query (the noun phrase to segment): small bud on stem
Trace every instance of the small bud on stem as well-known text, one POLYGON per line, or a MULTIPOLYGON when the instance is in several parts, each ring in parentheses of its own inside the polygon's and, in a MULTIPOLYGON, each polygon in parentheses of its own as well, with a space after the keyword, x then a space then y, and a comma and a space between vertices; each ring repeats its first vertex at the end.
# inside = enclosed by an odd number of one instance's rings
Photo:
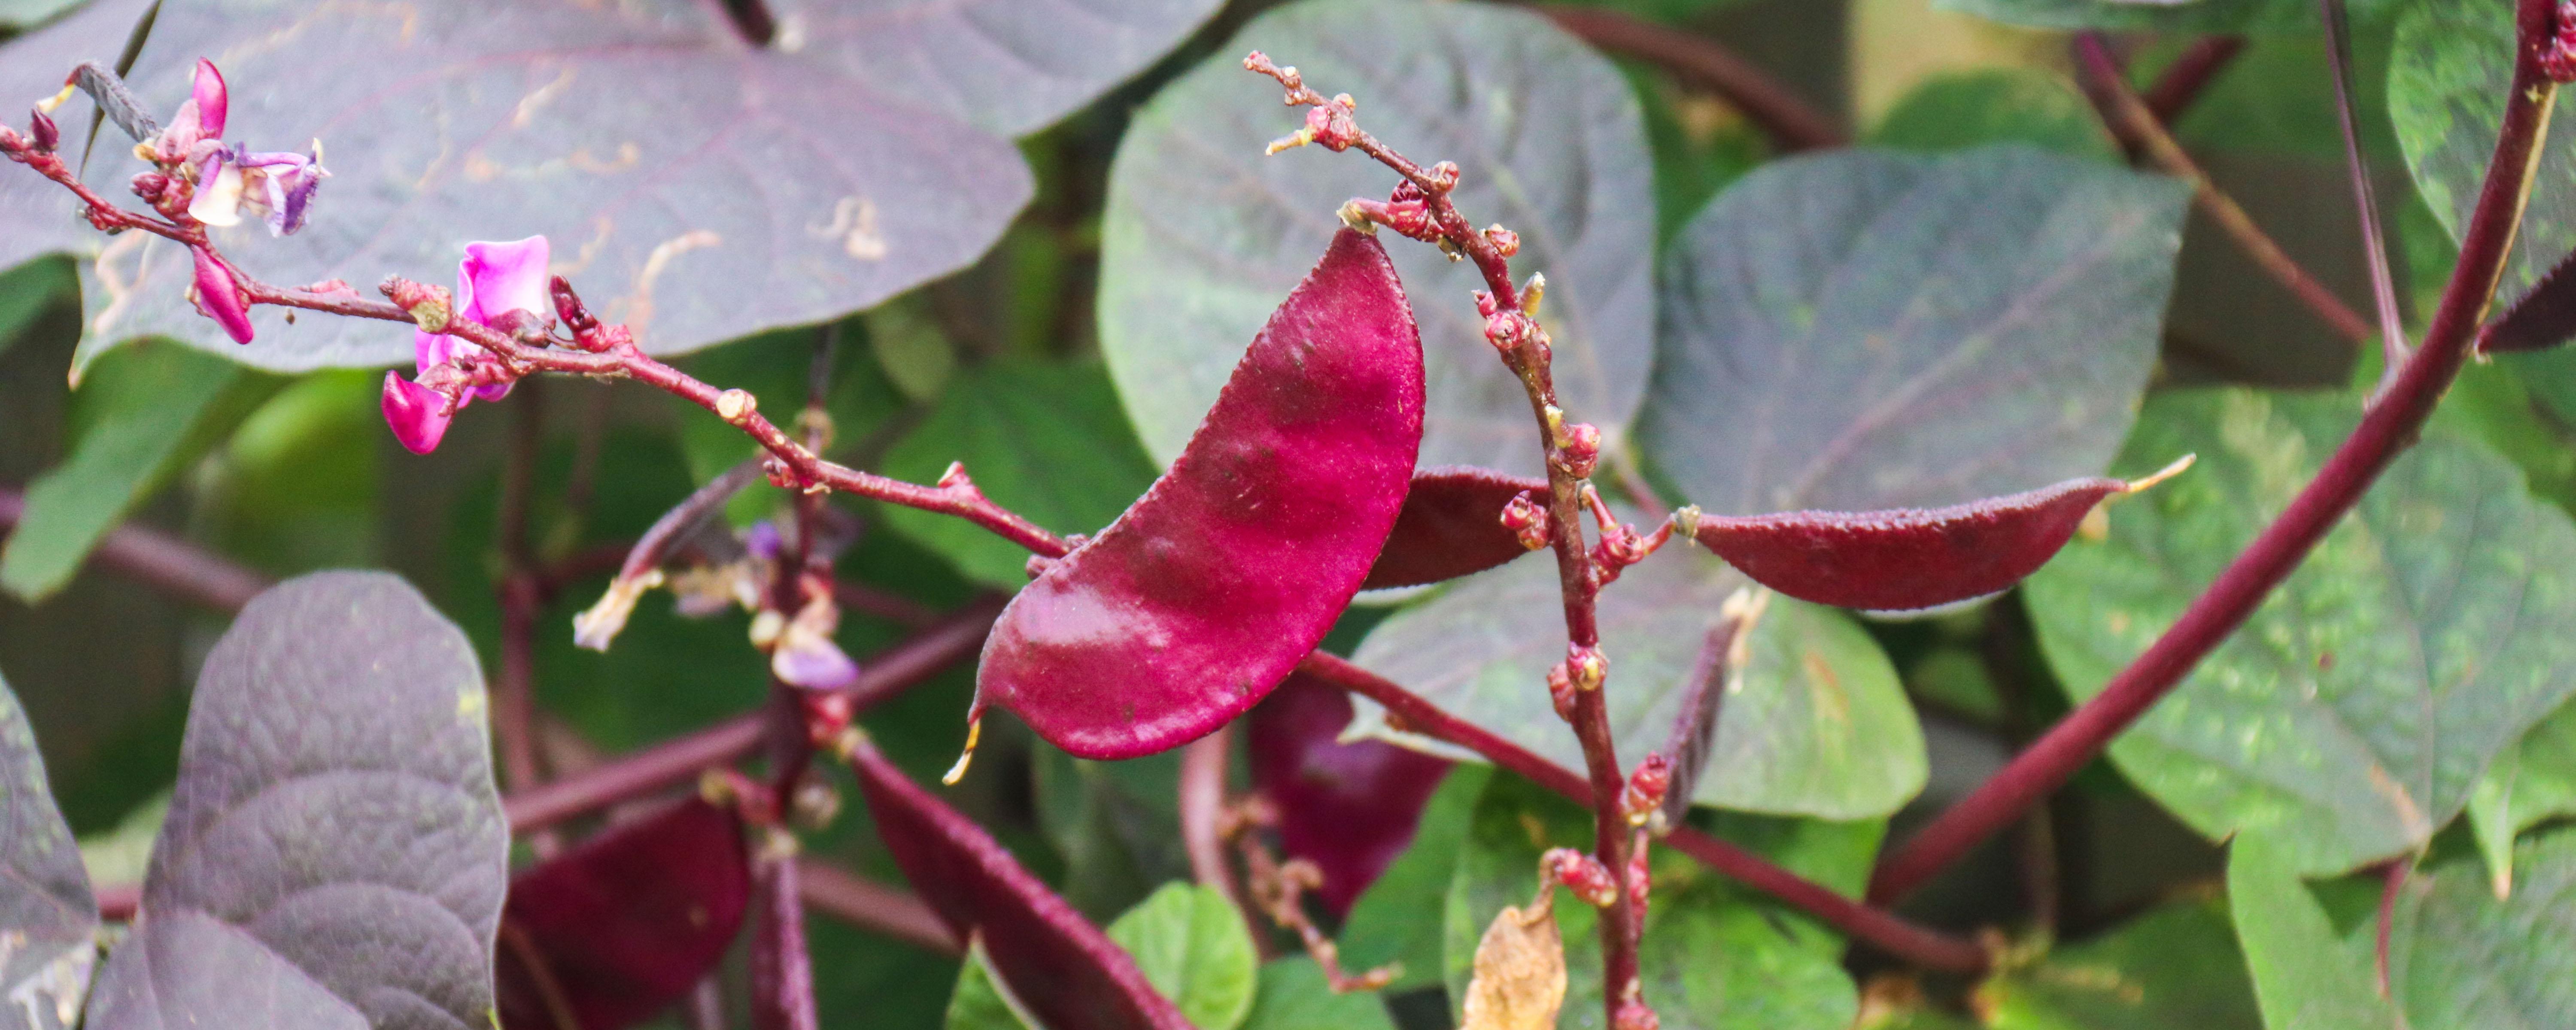
POLYGON ((1622 799, 1622 813, 1631 826, 1643 826, 1651 815, 1663 804, 1671 782, 1672 764, 1668 757, 1660 753, 1650 753, 1638 765, 1632 774, 1622 799))
POLYGON ((1617 902, 1619 889, 1609 870, 1598 859, 1571 848, 1559 847, 1548 850, 1541 858, 1542 876, 1569 889, 1577 898, 1597 908, 1605 908, 1617 902))
POLYGON ((1598 690, 1606 678, 1607 663, 1605 655, 1595 646, 1569 644, 1567 664, 1573 686, 1580 691, 1598 690))

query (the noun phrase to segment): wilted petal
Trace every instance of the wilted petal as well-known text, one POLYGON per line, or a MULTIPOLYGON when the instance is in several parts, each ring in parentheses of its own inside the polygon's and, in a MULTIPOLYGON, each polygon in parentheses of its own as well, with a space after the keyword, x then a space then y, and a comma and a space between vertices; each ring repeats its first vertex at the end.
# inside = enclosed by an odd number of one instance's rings
POLYGON ((244 170, 226 155, 219 153, 200 165, 199 181, 188 211, 190 217, 205 225, 223 227, 237 226, 241 220, 240 211, 245 184, 244 170))
POLYGON ((200 310, 208 317, 218 322, 237 343, 248 344, 253 338, 253 330, 247 313, 247 303, 231 275, 208 250, 193 247, 195 290, 200 310))
POLYGON ((416 454, 428 454, 437 447, 453 417, 455 405, 443 394, 419 383, 402 379, 397 372, 388 370, 382 400, 383 413, 396 438, 409 450, 416 454))
POLYGON ((837 610, 828 599, 810 602, 788 623, 772 651, 772 670, 779 680, 794 686, 815 690, 837 690, 853 684, 860 674, 856 663, 832 641, 830 634, 838 622, 837 610))
POLYGON ((309 154, 239 151, 232 159, 259 180, 260 192, 248 199, 263 212, 273 235, 280 236, 293 233, 303 227, 310 202, 321 180, 331 174, 319 164, 320 148, 317 140, 309 154))
POLYGON ((642 594, 662 582, 664 577, 660 570, 651 570, 641 576, 631 578, 622 576, 613 579, 597 603, 574 617, 575 646, 602 652, 606 652, 614 638, 623 628, 642 594))
POLYGON ((490 326, 498 316, 511 311, 527 311, 543 317, 553 309, 548 275, 549 245, 547 238, 541 235, 509 243, 469 242, 461 265, 456 310, 460 316, 490 326))

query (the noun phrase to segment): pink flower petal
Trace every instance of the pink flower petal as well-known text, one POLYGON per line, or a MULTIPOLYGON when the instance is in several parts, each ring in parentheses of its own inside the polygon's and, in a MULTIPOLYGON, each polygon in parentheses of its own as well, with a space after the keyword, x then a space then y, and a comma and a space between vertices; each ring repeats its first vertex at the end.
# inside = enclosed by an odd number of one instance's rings
POLYGON ((417 382, 402 379, 397 372, 388 370, 382 400, 382 412, 398 441, 415 454, 429 454, 438 446, 453 417, 454 408, 446 396, 417 382))
POLYGON ((552 310, 548 264, 550 243, 541 235, 510 243, 477 242, 468 244, 461 266, 456 305, 459 316, 490 326, 499 315, 511 311, 525 311, 544 316, 552 310))
POLYGON ((204 314, 218 322, 237 343, 248 344, 253 338, 253 329, 248 316, 247 303, 229 272, 207 250, 192 247, 198 305, 204 314))
POLYGON ((209 61, 201 58, 194 71, 191 102, 195 107, 195 118, 197 127, 204 138, 221 138, 225 130, 228 113, 228 87, 219 70, 209 61))

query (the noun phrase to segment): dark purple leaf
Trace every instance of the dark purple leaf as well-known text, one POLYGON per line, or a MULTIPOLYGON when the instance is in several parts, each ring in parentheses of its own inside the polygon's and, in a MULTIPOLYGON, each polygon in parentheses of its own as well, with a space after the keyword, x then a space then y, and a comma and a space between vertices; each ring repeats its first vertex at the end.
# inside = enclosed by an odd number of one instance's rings
POLYGON ((1146 495, 1096 538, 1057 562, 1017 595, 998 620, 983 652, 974 715, 997 703, 1020 715, 1040 736, 1080 758, 1114 759, 1158 752, 1201 735, 1257 704, 1322 638, 1362 583, 1401 507, 1422 434, 1423 366, 1418 334, 1391 264, 1375 238, 1346 229, 1258 335, 1190 445, 1146 495))
POLYGON ((642 1022, 676 1002, 721 961, 742 923, 752 885, 740 824, 730 812, 693 797, 652 815, 611 828, 567 851, 514 877, 504 913, 498 987, 502 1025, 509 1030, 612 1030, 642 1022))
POLYGON ((1512 476, 1471 466, 1445 466, 1416 471, 1395 526, 1363 585, 1366 590, 1441 582, 1502 564, 1529 552, 1517 535, 1498 520, 1501 512, 1514 496, 1533 490, 1544 500, 1549 486, 1545 480, 1512 476))
MULTIPOLYGON (((443 283, 465 241, 550 234, 560 263, 604 317, 633 321, 646 350, 674 354, 764 328, 815 322, 862 307, 969 262, 987 248, 1031 194, 1031 174, 1004 137, 1043 126, 1151 61, 1215 8, 1211 0, 769 0, 780 26, 775 46, 751 47, 717 4, 699 1, 452 0, 419 5, 305 5, 246 0, 167 4, 130 78, 135 92, 165 117, 186 95, 186 71, 200 55, 219 60, 232 85, 229 135, 262 150, 299 149, 318 136, 333 170, 304 233, 277 241, 250 225, 216 234, 246 267, 282 284, 338 277, 365 286, 392 272, 443 283)), ((136 335, 163 333, 275 370, 409 362, 410 332, 361 321, 310 317, 290 328, 273 308, 255 313, 258 342, 237 349, 182 296, 192 267, 184 249, 137 234, 109 242, 79 222, 62 190, 12 166, 0 179, 0 268, 51 250, 105 255, 105 273, 89 276, 96 349, 136 335)), ((149 0, 102 0, 0 50, 0 95, 26 100, 52 94, 77 61, 112 58, 149 0)), ((91 184, 118 198, 137 165, 106 146, 87 168, 91 184)))
POLYGON ((1351 721, 1354 710, 1344 690, 1301 673, 1293 674, 1247 717, 1252 784, 1277 810, 1281 840, 1288 855, 1313 861, 1324 875, 1318 894, 1332 913, 1339 917, 1411 842, 1424 806, 1451 765, 1447 761, 1371 739, 1340 744, 1336 738, 1351 721))
POLYGON ((1173 1003, 1154 991, 1133 959, 1028 871, 977 825, 911 781, 869 743, 861 742, 851 761, 881 838, 911 884, 960 940, 979 939, 994 970, 1049 1030, 1189 1030, 1173 1003))
POLYGON ((2073 480, 2029 492, 1941 508, 1851 512, 1803 511, 1752 517, 1698 516, 1694 538, 1751 578, 1782 593, 1810 602, 1868 610, 1899 610, 1927 608, 2000 592, 2040 568, 2070 540, 2085 517, 2105 498, 2143 488, 2188 466, 2189 458, 2138 483, 2099 477, 2073 480))
POLYGON ((171 806, 153 849, 135 930, 112 951, 92 995, 85 1026, 99 1030, 485 1030, 494 1012, 493 945, 506 887, 508 834, 492 781, 483 680, 467 638, 397 576, 370 572, 324 572, 281 583, 252 601, 207 656, 195 690, 171 806))
POLYGON ((2571 254, 2541 277, 2493 323, 2485 329, 2479 345, 2482 351, 2493 353, 2542 350, 2557 347, 2576 335, 2576 270, 2576 253, 2571 254))
POLYGON ((0 682, 0 1030, 61 1030, 74 1024, 94 963, 98 909, 85 868, 68 827, 55 806, 42 762, 23 712, 5 682, 0 682))

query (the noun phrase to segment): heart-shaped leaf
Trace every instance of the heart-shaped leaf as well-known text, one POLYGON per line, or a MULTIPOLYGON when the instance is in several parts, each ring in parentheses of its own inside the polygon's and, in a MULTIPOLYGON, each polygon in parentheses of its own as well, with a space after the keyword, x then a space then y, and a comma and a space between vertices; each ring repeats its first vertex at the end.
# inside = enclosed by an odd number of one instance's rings
POLYGON ((1241 909, 1220 892, 1206 886, 1175 882, 1165 885, 1106 927, 1106 935, 1129 953, 1155 989, 1174 1000, 1191 1025, 1201 1030, 1235 1030, 1250 1011, 1257 982, 1258 957, 1241 909))
MULTIPOLYGON (((2394 461, 2364 501, 2186 682, 2111 745, 2113 762, 2167 808, 2211 838, 2262 830, 2302 873, 2338 872, 2416 848, 2460 811, 2489 762, 2576 691, 2576 596, 2576 530, 2565 513, 2527 496, 2519 470, 2473 444, 2435 433, 2394 461)), ((2030 608, 2049 660, 2075 700, 2088 698, 2169 626, 2237 551, 2281 511, 2360 416, 2353 396, 2214 391, 2162 394, 2149 403, 2122 465, 2146 469, 2175 453, 2198 451, 2195 472, 2115 508, 2106 542, 2077 541, 2028 583, 2030 608)))
POLYGON ((1423 428, 1421 345, 1393 268, 1375 238, 1345 229, 1256 339, 1190 445, 1148 493, 1099 536, 1053 564, 1009 603, 984 648, 973 717, 997 703, 1019 715, 1042 737, 1078 757, 1125 758, 1172 748, 1234 718, 1264 697, 1321 639, 1358 589, 1400 511, 1423 428))
MULTIPOLYGON (((1549 278, 1542 319, 1554 343, 1556 383, 1566 411, 1617 439, 1637 410, 1651 359, 1653 182, 1636 99, 1612 65, 1536 15, 1493 5, 1309 0, 1263 15, 1139 111, 1113 166, 1102 234, 1101 346, 1146 449, 1164 461, 1177 455, 1275 298, 1298 280, 1315 248, 1340 226, 1334 213, 1350 197, 1384 197, 1398 180, 1365 157, 1312 148, 1264 157, 1265 145, 1298 125, 1273 85, 1242 70, 1242 55, 1256 48, 1301 68, 1310 84, 1357 97, 1369 132, 1422 161, 1454 160, 1463 171, 1455 197, 1467 217, 1504 224, 1522 240, 1517 266, 1549 278)), ((1429 394, 1422 456, 1425 464, 1470 464, 1528 476, 1542 474, 1524 387, 1494 357, 1468 293, 1482 286, 1472 265, 1448 263, 1434 247, 1406 244, 1395 254, 1425 336, 1429 394)))
POLYGON ((1425 806, 1449 769, 1447 761, 1375 740, 1338 741, 1354 714, 1349 696, 1337 687, 1297 672, 1247 715, 1247 747, 1252 785, 1276 810, 1281 846, 1288 855, 1314 862, 1323 878, 1315 893, 1329 911, 1340 917, 1412 841, 1425 806))
POLYGON ((1508 562, 1531 551, 1500 519, 1501 511, 1514 497, 1533 491, 1543 504, 1550 486, 1544 479, 1510 476, 1470 466, 1445 466, 1416 471, 1392 532, 1363 585, 1372 589, 1429 584, 1464 576, 1508 562))
POLYGON ((206 657, 194 695, 172 805, 152 853, 135 931, 111 953, 93 992, 85 1025, 100 1030, 434 1030, 479 1030, 490 1025, 495 1002, 493 945, 507 880, 507 830, 492 781, 482 678, 468 639, 401 579, 384 573, 325 572, 287 581, 252 600, 206 657))
POLYGON ((680 999, 720 962, 740 930, 751 887, 748 859, 737 819, 725 810, 694 797, 608 830, 513 877, 503 917, 498 994, 504 1027, 609 1030, 641 1023, 680 999))
POLYGON ((1717 515, 1748 515, 1805 508, 1855 510, 1954 504, 2098 473, 2118 446, 2156 353, 2188 191, 2177 183, 2015 145, 1925 157, 1852 150, 1777 162, 1746 177, 1699 214, 1675 240, 1663 267, 1660 357, 1644 427, 1650 454, 1690 500, 1717 515))
MULTIPOLYGON (((1840 613, 1786 598, 1773 598, 1751 631, 1749 661, 1727 688, 1711 761, 1696 790, 1696 801, 1725 808, 1848 819, 1889 814, 1922 789, 1927 773, 1921 730, 1886 658, 1865 632, 1840 613)), ((1364 640, 1354 660, 1442 707, 1568 768, 1581 768, 1580 746, 1553 708, 1545 682, 1546 671, 1566 654, 1557 575, 1553 563, 1530 560, 1481 573, 1385 620, 1364 640)), ((1605 696, 1618 753, 1630 762, 1667 741, 1706 636, 1745 581, 1705 555, 1670 547, 1629 570, 1599 598, 1598 615, 1610 668, 1605 696)), ((1389 730, 1382 707, 1359 699, 1353 732, 1419 745, 1419 739, 1389 730)), ((1473 754, 1447 750, 1449 757, 1482 762, 1473 754)))
POLYGON ((1803 511, 1750 517, 1698 516, 1687 519, 1689 535, 1753 580, 1787 595, 1822 604, 1870 610, 1901 610, 1927 608, 2001 592, 2039 568, 2071 539, 2082 522, 2104 499, 2149 485, 2093 476, 2019 494, 1941 508, 1854 512, 1803 511))
POLYGON ((1171 1001, 1155 991, 1133 959, 1017 862, 1011 854, 973 822, 915 784, 869 743, 861 742, 851 762, 881 838, 911 884, 959 938, 977 942, 1014 997, 1051 1030, 1188 1030, 1189 1025, 1171 1001))
POLYGON ((0 1030, 67 1030, 75 1024, 97 955, 98 911, 81 855, 54 801, 36 744, 23 712, 6 683, 0 681, 0 943, 0 1005, 0 1030))
MULTIPOLYGON (((390 272, 442 282, 465 240, 553 236, 562 265, 606 316, 631 321, 648 351, 674 354, 772 326, 815 322, 869 304, 971 261, 993 242, 1032 190, 1029 172, 1004 138, 1046 124, 1151 61, 1215 8, 1213 0, 903 0, 873 4, 771 3, 780 31, 773 46, 749 46, 720 5, 667 0, 615 5, 457 0, 415 8, 309 7, 254 0, 164 4, 131 81, 144 103, 176 108, 195 59, 213 54, 230 78, 232 136, 263 150, 297 149, 318 136, 334 160, 308 229, 281 241, 246 227, 216 233, 240 261, 272 282, 299 283, 334 277, 369 285, 390 272)), ((87 276, 94 337, 84 354, 137 335, 166 334, 269 369, 409 362, 410 333, 354 319, 307 319, 289 327, 274 308, 254 314, 259 340, 236 348, 184 299, 192 265, 184 249, 137 233, 107 241, 76 219, 59 188, 17 168, 0 178, 0 268, 51 250, 99 256, 105 270, 87 276)), ((112 59, 150 0, 103 0, 0 50, 0 96, 49 96, 79 59, 112 59)), ((103 139, 89 181, 113 197, 136 169, 115 139, 103 139)))

